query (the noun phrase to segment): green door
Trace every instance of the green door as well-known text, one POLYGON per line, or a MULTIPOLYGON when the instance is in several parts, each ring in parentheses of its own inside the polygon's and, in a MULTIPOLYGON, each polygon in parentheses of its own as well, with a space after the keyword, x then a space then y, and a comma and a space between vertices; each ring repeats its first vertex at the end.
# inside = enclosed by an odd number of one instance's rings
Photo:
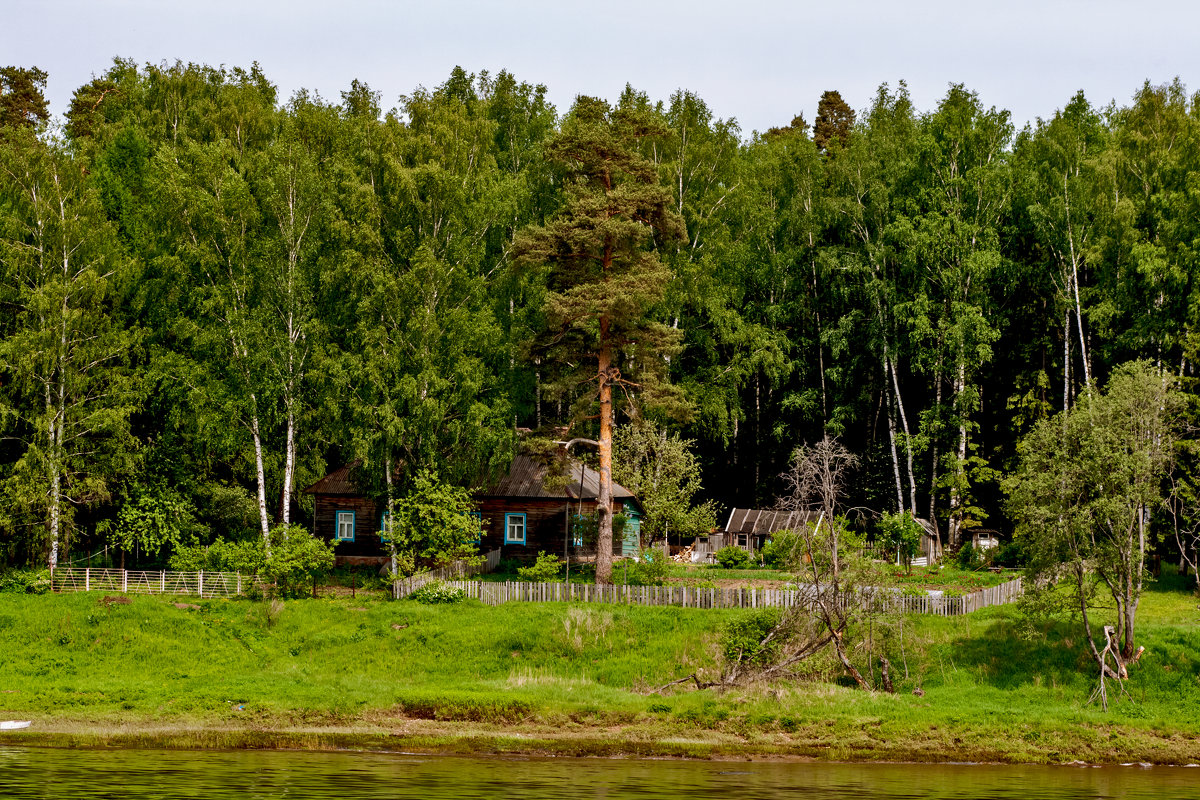
POLYGON ((627 520, 624 528, 622 545, 620 555, 627 557, 636 557, 640 548, 640 516, 635 509, 631 509, 626 512, 627 520))

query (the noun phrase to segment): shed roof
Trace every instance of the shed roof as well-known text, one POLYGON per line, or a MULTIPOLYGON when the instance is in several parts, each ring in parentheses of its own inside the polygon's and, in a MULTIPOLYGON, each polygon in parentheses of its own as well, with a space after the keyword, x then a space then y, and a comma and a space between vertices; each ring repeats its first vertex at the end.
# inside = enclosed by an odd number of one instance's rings
POLYGON ((768 534, 797 527, 818 516, 810 511, 791 511, 771 509, 748 509, 732 508, 725 530, 727 532, 747 534, 768 534))

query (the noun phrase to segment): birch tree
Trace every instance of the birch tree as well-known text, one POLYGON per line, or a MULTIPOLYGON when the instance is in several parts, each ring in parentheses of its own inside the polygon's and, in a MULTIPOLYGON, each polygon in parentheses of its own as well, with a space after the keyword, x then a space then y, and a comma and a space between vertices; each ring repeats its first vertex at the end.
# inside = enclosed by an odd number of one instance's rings
POLYGON ((82 168, 58 142, 42 142, 29 131, 11 131, 0 137, 0 303, 6 322, 0 325, 0 434, 19 447, 17 462, 5 465, 1 527, 14 527, 30 517, 42 532, 48 566, 56 567, 76 509, 107 501, 116 475, 130 467, 134 444, 128 429, 132 405, 129 379, 122 366, 135 335, 117 326, 110 315, 111 284, 123 264, 114 233, 82 168))

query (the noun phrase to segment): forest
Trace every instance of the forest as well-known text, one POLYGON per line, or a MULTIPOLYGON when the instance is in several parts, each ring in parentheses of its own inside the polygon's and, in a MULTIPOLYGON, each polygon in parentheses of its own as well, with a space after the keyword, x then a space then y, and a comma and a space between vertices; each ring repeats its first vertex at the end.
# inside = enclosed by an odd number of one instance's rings
MULTIPOLYGON (((334 101, 303 90, 283 99, 262 70, 120 60, 76 91, 64 120, 51 120, 43 93, 47 75, 35 67, 0 68, 0 566, 68 563, 147 525, 170 529, 174 542, 264 536, 271 527, 312 521, 304 486, 355 458, 377 490, 403 494, 423 471, 469 489, 507 467, 522 429, 598 437, 596 355, 569 321, 590 301, 627 316, 607 357, 616 429, 642 423, 674 442, 690 442, 702 475, 700 498, 721 507, 773 505, 795 449, 832 436, 858 457, 846 505, 931 519, 948 542, 981 524, 1009 534, 1017 520, 1005 482, 1018 471, 1027 437, 1108 385, 1111 376, 1149 373, 1180 387, 1185 430, 1200 330, 1200 99, 1180 83, 1132 85, 1128 104, 1095 105, 1081 92, 1025 128, 964 85, 950 85, 935 109, 915 109, 904 84, 882 84, 866 109, 855 112, 834 90, 823 94, 813 124, 781 107, 779 127, 747 133, 685 89, 660 100, 629 86, 616 100, 581 97, 566 111, 549 105, 545 88, 506 73, 453 71, 437 88, 416 87, 389 111, 378 93, 357 80, 334 101), (614 283, 571 279, 571 247, 601 231, 625 250, 628 274, 614 283), (617 214, 584 191, 579 164, 601 162, 608 193, 633 209, 617 214)), ((1169 551, 1168 527, 1191 524, 1185 504, 1144 504, 1169 551)), ((1161 494, 1194 499, 1184 446, 1161 494)))

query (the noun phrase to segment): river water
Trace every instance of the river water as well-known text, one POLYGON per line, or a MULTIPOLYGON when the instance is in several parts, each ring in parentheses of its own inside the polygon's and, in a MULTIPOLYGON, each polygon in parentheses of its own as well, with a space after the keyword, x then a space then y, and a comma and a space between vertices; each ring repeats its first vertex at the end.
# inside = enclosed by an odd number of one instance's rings
POLYGON ((691 798, 836 800, 921 798, 955 800, 1118 799, 1193 800, 1200 796, 1200 769, 1160 767, 1013 767, 1009 766, 711 762, 650 760, 483 758, 340 752, 92 750, 0 747, 0 799, 44 798, 58 800, 95 800, 107 798, 202 798, 206 800, 332 798, 355 800, 418 798, 423 800, 515 798, 667 798, 685 800, 691 798))

